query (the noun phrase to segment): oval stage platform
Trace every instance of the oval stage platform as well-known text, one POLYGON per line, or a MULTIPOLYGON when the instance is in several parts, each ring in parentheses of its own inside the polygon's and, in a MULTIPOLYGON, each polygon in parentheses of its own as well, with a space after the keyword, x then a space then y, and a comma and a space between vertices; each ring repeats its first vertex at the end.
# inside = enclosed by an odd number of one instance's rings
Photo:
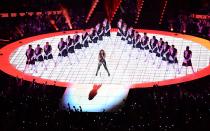
MULTIPOLYGON (((180 69, 183 59, 183 53, 187 45, 193 51, 192 58, 192 64, 196 73, 193 73, 189 67, 187 76, 184 68, 179 75, 171 66, 167 72, 166 67, 167 63, 163 62, 159 69, 157 60, 153 65, 154 60, 148 59, 145 63, 145 56, 137 49, 132 47, 118 37, 116 35, 116 29, 112 29, 111 37, 104 37, 104 40, 99 42, 96 44, 90 43, 90 47, 81 49, 76 51, 76 54, 70 56, 72 65, 67 57, 65 58, 55 66, 53 61, 46 62, 47 66, 47 71, 39 64, 37 67, 37 73, 29 69, 23 72, 26 60, 25 52, 30 43, 34 49, 38 43, 42 48, 47 41, 52 45, 52 51, 55 61, 59 53, 57 45, 61 37, 62 38, 66 39, 68 35, 73 36, 77 31, 80 35, 83 30, 77 30, 62 32, 51 33, 32 37, 20 40, 3 47, 0 51, 3 55, 0 56, 0 69, 5 72, 15 77, 23 78, 24 80, 31 81, 34 79, 39 83, 45 83, 53 85, 54 84, 61 87, 72 87, 72 89, 65 90, 72 92, 74 87, 79 89, 86 88, 83 92, 86 102, 82 102, 90 106, 86 108, 83 105, 83 109, 87 111, 102 111, 104 108, 93 107, 94 99, 91 101, 87 99, 90 91, 100 87, 97 98, 103 90, 109 94, 113 94, 112 97, 117 95, 114 93, 110 93, 112 87, 123 90, 121 94, 125 97, 126 92, 128 92, 130 88, 143 88, 152 87, 155 83, 161 86, 191 81, 203 77, 210 74, 210 42, 207 40, 192 36, 171 32, 137 29, 141 35, 145 32, 147 32, 150 39, 154 34, 157 39, 161 38, 165 41, 168 41, 169 45, 175 45, 178 51, 177 57, 179 62, 178 65, 180 69), (111 75, 110 78, 102 66, 98 76, 95 75, 98 62, 98 54, 100 49, 104 49, 107 55, 106 59, 108 68, 111 75), (79 61, 75 58, 78 57, 79 61), (87 102, 92 102, 88 104, 87 102)), ((102 105, 110 106, 108 100, 100 100, 108 102, 102 105)), ((63 99, 73 99, 68 95, 63 99)), ((77 94, 82 90, 77 90, 77 93, 72 94, 77 94)), ((152 57, 156 59, 154 54, 152 57)), ((115 91, 120 95, 119 91, 115 91)), ((76 102, 82 101, 81 99, 76 102)))

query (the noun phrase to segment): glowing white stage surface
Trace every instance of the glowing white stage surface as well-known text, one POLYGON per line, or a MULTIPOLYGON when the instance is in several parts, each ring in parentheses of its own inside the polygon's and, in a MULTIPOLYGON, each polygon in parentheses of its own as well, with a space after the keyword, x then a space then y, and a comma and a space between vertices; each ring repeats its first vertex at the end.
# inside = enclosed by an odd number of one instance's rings
MULTIPOLYGON (((76 59, 75 55, 70 55, 72 65, 66 56, 55 68, 53 60, 44 62, 47 64, 47 71, 40 65, 42 64, 37 65, 37 73, 29 69, 27 69, 24 73, 34 76, 59 82, 65 82, 74 83, 68 88, 67 88, 63 97, 63 104, 67 107, 69 102, 71 109, 74 105, 77 109, 80 105, 83 111, 98 112, 105 110, 106 111, 112 110, 117 105, 123 101, 127 96, 130 87, 126 85, 131 85, 137 83, 153 82, 167 80, 185 76, 185 72, 184 68, 180 74, 176 73, 174 69, 171 66, 168 71, 166 69, 167 63, 163 62, 160 68, 156 67, 158 66, 157 59, 154 65, 152 58, 145 62, 145 55, 137 49, 133 48, 116 36, 116 32, 112 32, 110 38, 104 37, 104 41, 100 41, 96 44, 91 43, 89 48, 75 51, 79 59, 79 63, 76 59), (98 64, 98 54, 100 49, 104 49, 106 53, 106 58, 107 66, 111 75, 110 78, 102 65, 98 76, 95 76, 98 64), (98 84, 102 84, 100 88, 97 90, 97 94, 91 94, 92 89, 98 84), (93 95, 92 99, 89 99, 89 95, 93 95)), ((170 45, 174 44, 178 51, 179 68, 181 66, 183 59, 183 53, 187 45, 193 51, 192 58, 192 64, 196 72, 208 66, 210 59, 210 51, 202 45, 186 39, 158 34, 148 34, 150 38, 155 35, 157 39, 161 38, 165 41, 168 41, 170 45)), ((25 51, 30 43, 35 48, 37 44, 40 44, 42 48, 47 41, 52 45, 54 60, 56 60, 59 52, 57 48, 58 43, 61 37, 66 39, 68 35, 64 35, 60 36, 56 36, 34 41, 19 47, 10 55, 10 63, 19 71, 23 72, 26 61, 25 51)), ((192 74, 190 67, 188 70, 188 74, 192 74)), ((153 58, 157 58, 153 54, 153 58)))
MULTIPOLYGON (((150 59, 146 62, 144 62, 145 58, 143 54, 140 57, 138 49, 133 49, 124 41, 123 41, 113 32, 110 38, 104 37, 104 41, 99 41, 98 44, 91 43, 89 48, 75 51, 78 57, 80 62, 77 62, 76 58, 73 54, 70 57, 73 64, 71 65, 69 60, 66 56, 55 68, 53 61, 46 61, 47 67, 47 71, 39 64, 37 67, 38 73, 34 72, 29 69, 25 71, 25 73, 42 78, 58 81, 65 82, 69 82, 79 84, 92 84, 96 83, 111 84, 128 84, 159 81, 170 79, 186 75, 184 70, 179 74, 174 71, 171 66, 167 72, 166 67, 167 63, 163 62, 160 68, 157 68, 158 63, 157 62, 153 65, 153 60, 150 59), (98 54, 100 49, 104 49, 107 55, 106 60, 108 68, 112 76, 108 77, 107 73, 102 66, 99 73, 99 76, 95 76, 98 63, 98 54), (140 58, 136 59, 137 55, 140 58)), ((186 46, 190 46, 193 53, 192 56, 192 64, 195 70, 196 71, 200 70, 205 67, 209 66, 210 55, 210 51, 203 46, 197 43, 188 40, 167 36, 154 34, 158 39, 162 37, 164 41, 168 41, 170 45, 174 44, 178 51, 178 56, 179 66, 181 66, 183 59, 183 51, 185 50, 186 46)), ((65 39, 67 38, 67 35, 63 35, 63 36, 59 36, 47 38, 35 41, 22 46, 18 48, 14 51, 10 57, 10 63, 18 70, 23 71, 25 66, 26 59, 25 52, 29 44, 30 44, 35 48, 37 44, 40 44, 42 48, 48 40, 52 46, 53 50, 53 55, 55 60, 57 59, 58 53, 57 45, 61 37, 65 39)), ((192 73, 191 69, 188 69, 188 74, 192 73)), ((147 34, 151 38, 153 34, 147 34)), ((156 57, 153 55, 154 59, 156 57)))

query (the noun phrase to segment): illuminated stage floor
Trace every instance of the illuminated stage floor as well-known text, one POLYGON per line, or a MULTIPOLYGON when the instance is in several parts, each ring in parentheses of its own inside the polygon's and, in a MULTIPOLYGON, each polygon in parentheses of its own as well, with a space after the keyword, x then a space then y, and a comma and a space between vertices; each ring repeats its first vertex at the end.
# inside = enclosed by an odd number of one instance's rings
MULTIPOLYGON (((37 68, 38 73, 33 72, 32 70, 28 69, 25 73, 42 78, 47 79, 63 82, 67 82, 81 84, 92 84, 96 83, 111 84, 128 84, 148 82, 152 82, 171 79, 182 76, 185 76, 185 70, 182 70, 181 74, 177 74, 172 67, 166 72, 166 63, 163 62, 161 67, 157 69, 158 61, 153 65, 153 60, 149 60, 144 63, 145 57, 143 54, 140 56, 137 49, 133 49, 118 37, 117 38, 116 33, 112 33, 111 38, 106 38, 102 41, 97 44, 90 44, 91 46, 85 50, 78 50, 77 55, 79 58, 80 62, 78 63, 74 55, 70 56, 73 63, 72 66, 67 58, 64 58, 55 68, 53 61, 47 62, 47 71, 39 64, 37 68), (98 54, 100 49, 104 49, 107 55, 106 59, 108 68, 112 76, 108 77, 107 73, 102 66, 99 73, 99 76, 95 77, 98 61, 98 54), (136 59, 137 55, 140 58, 136 59)), ((196 71, 200 70, 205 67, 209 66, 210 52, 208 49, 201 45, 197 43, 187 40, 179 38, 169 36, 159 35, 155 34, 158 40, 161 36, 165 41, 168 41, 170 45, 174 44, 178 51, 178 56, 179 66, 181 66, 183 59, 183 52, 187 45, 190 46, 193 53, 192 58, 192 63, 195 70, 196 71)), ((30 43, 35 48, 38 43, 43 47, 46 41, 49 41, 52 46, 55 60, 57 59, 58 50, 57 45, 61 37, 66 39, 67 35, 63 35, 63 36, 59 36, 38 40, 27 44, 19 47, 10 57, 10 63, 18 70, 23 71, 25 66, 26 59, 25 52, 30 43)), ((189 67, 188 74, 193 73, 189 67)), ((154 34, 147 34, 150 38, 154 34)))
MULTIPOLYGON (((117 105, 119 106, 127 96, 130 88, 150 87, 155 84, 162 85, 168 85, 192 80, 200 78, 210 74, 210 58, 209 41, 194 37, 166 32, 145 30, 150 38, 155 35, 159 41, 159 38, 163 38, 164 41, 168 41, 170 45, 174 44, 178 51, 179 68, 181 66, 183 59, 183 52, 188 45, 193 52, 192 57, 192 64, 196 73, 192 74, 190 67, 188 70, 188 75, 186 76, 184 68, 180 74, 175 73, 174 69, 171 66, 167 72, 166 69, 166 63, 163 62, 160 68, 157 68, 158 65, 157 60, 153 66, 153 60, 149 59, 145 62, 145 57, 143 53, 141 55, 137 49, 133 49, 118 37, 116 36, 116 32, 113 31, 110 38, 105 38, 97 44, 90 44, 89 48, 81 50, 77 50, 76 53, 79 59, 78 63, 74 55, 70 56, 72 64, 71 66, 69 59, 65 58, 55 67, 53 61, 46 62, 48 70, 46 70, 39 64, 37 68, 38 74, 29 69, 23 73, 26 61, 25 52, 30 43, 35 48, 37 44, 40 44, 42 48, 47 41, 52 45, 54 58, 56 61, 58 53, 57 44, 62 36, 65 40, 68 34, 61 32, 37 36, 16 42, 1 49, 4 55, 0 56, 1 61, 0 66, 1 69, 11 75, 21 77, 26 80, 32 81, 34 78, 39 83, 49 82, 47 84, 54 84, 55 80, 57 85, 63 87, 67 87, 63 97, 63 104, 67 109, 69 102, 71 109, 74 105, 78 109, 80 105, 83 111, 98 112, 105 110, 106 111, 112 111, 117 105), (109 77, 102 65, 98 76, 95 76, 98 63, 98 54, 100 49, 104 49, 106 53, 106 59, 108 68, 112 76, 109 77), (93 88, 97 88, 97 85, 102 85, 97 90, 93 90, 93 88)), ((75 31, 70 31, 72 37, 75 31)))

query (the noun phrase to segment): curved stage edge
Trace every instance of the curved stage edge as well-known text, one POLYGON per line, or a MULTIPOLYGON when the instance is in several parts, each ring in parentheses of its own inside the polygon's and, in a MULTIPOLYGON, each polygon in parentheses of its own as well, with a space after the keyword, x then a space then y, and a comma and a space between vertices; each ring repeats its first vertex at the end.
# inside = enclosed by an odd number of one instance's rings
MULTIPOLYGON (((17 48, 27 43, 46 38, 56 36, 69 34, 73 34, 76 32, 80 33, 84 31, 81 30, 73 30, 71 31, 59 32, 44 34, 31 37, 19 40, 10 44, 9 44, 1 49, 0 48, 0 52, 4 55, 0 55, 0 69, 4 72, 15 77, 22 78, 25 80, 30 81, 36 80, 36 82, 41 84, 46 83, 49 85, 55 85, 61 87, 70 87, 75 83, 62 82, 45 79, 29 75, 22 72, 18 70, 13 66, 10 64, 9 59, 12 52, 17 48)), ((210 74, 210 65, 207 65, 209 66, 193 74, 188 75, 186 76, 180 77, 173 79, 166 80, 155 82, 137 83, 130 85, 130 88, 146 88, 151 87, 155 84, 162 86, 176 84, 185 82, 190 81, 204 77, 210 74)), ((210 42, 207 40, 201 38, 188 35, 171 32, 161 31, 155 30, 135 29, 140 32, 145 32, 154 34, 158 34, 175 37, 184 39, 192 41, 200 44, 204 46, 208 49, 210 50, 210 42)), ((118 30, 116 29, 112 29, 112 32, 116 32, 118 30)))

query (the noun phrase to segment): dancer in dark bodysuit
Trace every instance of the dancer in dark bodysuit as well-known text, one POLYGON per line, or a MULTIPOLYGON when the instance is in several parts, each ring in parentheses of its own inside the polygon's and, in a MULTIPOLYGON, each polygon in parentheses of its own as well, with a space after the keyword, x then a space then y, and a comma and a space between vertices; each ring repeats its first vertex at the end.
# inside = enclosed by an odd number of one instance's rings
POLYGON ((99 61, 97 70, 96 75, 97 77, 98 73, 98 72, 102 64, 103 64, 104 67, 108 74, 109 77, 110 75, 110 74, 106 65, 106 60, 105 59, 106 55, 104 50, 102 48, 99 53, 98 58, 99 61))

